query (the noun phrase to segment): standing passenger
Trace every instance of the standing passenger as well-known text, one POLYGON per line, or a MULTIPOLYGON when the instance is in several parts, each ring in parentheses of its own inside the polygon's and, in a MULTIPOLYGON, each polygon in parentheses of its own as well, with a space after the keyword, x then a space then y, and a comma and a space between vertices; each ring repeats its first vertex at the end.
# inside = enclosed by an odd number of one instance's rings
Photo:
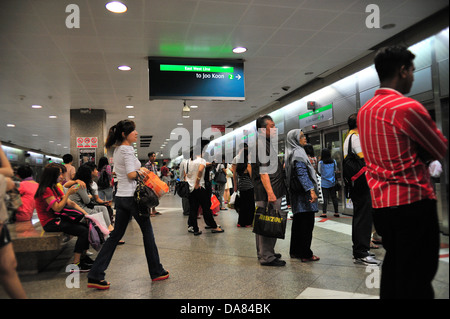
POLYGON ((331 195, 335 213, 334 214, 335 217, 339 217, 338 206, 338 202, 335 187, 336 183, 336 179, 335 175, 337 170, 337 164, 335 160, 331 158, 331 153, 329 149, 326 148, 322 150, 321 156, 321 160, 318 165, 318 172, 321 176, 321 185, 323 196, 323 214, 319 217, 326 218, 327 216, 327 209, 328 199, 331 195))
POLYGON ((299 258, 303 262, 316 261, 321 259, 314 255, 311 249, 312 234, 314 226, 314 215, 318 210, 316 190, 317 186, 316 173, 308 155, 306 153, 304 148, 307 144, 306 137, 300 129, 296 129, 288 132, 286 140, 286 152, 285 156, 286 174, 287 185, 290 193, 291 205, 294 216, 291 231, 290 258, 299 258), (298 190, 293 186, 296 181, 293 179, 297 179, 298 190))
MULTIPOLYGON (((262 150, 256 152, 257 158, 256 163, 252 164, 252 174, 255 196, 255 203, 257 207, 265 208, 270 205, 275 209, 279 210, 283 218, 286 218, 287 213, 281 210, 281 202, 283 197, 287 193, 285 185, 283 168, 278 160, 278 150, 274 149, 271 140, 275 139, 278 143, 277 131, 275 124, 269 115, 265 115, 256 119, 256 128, 258 131, 258 141, 257 148, 262 148, 262 150), (265 153, 266 161, 263 158, 265 153)), ((274 251, 277 239, 255 234, 258 260, 262 266, 285 266, 286 262, 280 259, 282 256, 274 251)))
MULTIPOLYGON (((369 251, 371 246, 372 218, 372 205, 369 188, 365 177, 365 173, 364 173, 355 180, 353 186, 350 190, 350 195, 353 205, 352 232, 353 252, 354 263, 368 265, 373 264, 377 265, 381 262, 374 258, 369 251)), ((348 154, 348 148, 350 141, 352 148, 349 150, 360 158, 365 159, 361 149, 359 133, 356 121, 357 117, 356 113, 349 116, 348 121, 349 131, 343 146, 344 160, 348 154)))
POLYGON ((367 167, 366 176, 372 200, 374 223, 377 231, 383 238, 383 245, 386 251, 382 269, 380 288, 380 298, 434 298, 432 282, 438 268, 439 252, 439 232, 436 199, 427 165, 432 160, 440 160, 445 156, 448 146, 447 140, 438 129, 426 109, 418 102, 403 95, 409 93, 414 79, 414 54, 404 47, 387 47, 379 50, 375 57, 375 65, 380 81, 380 87, 375 94, 360 110, 357 117, 357 125, 359 129, 361 144, 367 167), (411 263, 411 256, 419 256, 419 264, 411 263), (411 246, 411 234, 420 239, 411 246))
POLYGON ((118 187, 115 199, 116 215, 115 226, 110 236, 104 244, 91 270, 88 275, 88 288, 109 289, 110 283, 105 280, 105 272, 112 258, 117 245, 124 234, 131 216, 133 216, 139 225, 142 232, 145 251, 149 273, 152 281, 163 280, 169 278, 169 272, 164 269, 160 262, 158 250, 155 241, 152 226, 149 217, 144 217, 139 215, 134 197, 135 188, 141 164, 134 154, 134 149, 132 145, 137 141, 138 132, 136 130, 134 121, 124 120, 110 128, 107 140, 105 144, 106 148, 111 148, 114 144, 116 147, 113 154, 114 164, 114 170, 116 174, 118 183, 118 187))
POLYGON ((193 151, 189 160, 186 165, 186 180, 189 184, 190 193, 189 196, 189 204, 190 212, 188 222, 188 232, 194 233, 195 237, 203 233, 198 228, 197 216, 200 205, 202 207, 203 217, 206 224, 205 228, 210 229, 212 233, 223 233, 224 231, 220 226, 216 224, 211 211, 211 194, 205 189, 205 170, 207 163, 205 159, 200 155, 197 155, 193 160, 193 151))

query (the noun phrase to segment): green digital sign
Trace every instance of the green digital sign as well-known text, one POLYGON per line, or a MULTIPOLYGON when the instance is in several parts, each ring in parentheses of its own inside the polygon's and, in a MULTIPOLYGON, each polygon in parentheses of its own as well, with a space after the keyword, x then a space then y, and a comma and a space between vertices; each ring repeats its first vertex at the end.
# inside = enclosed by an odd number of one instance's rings
POLYGON ((171 65, 161 64, 160 67, 160 71, 165 71, 186 72, 205 72, 226 73, 231 73, 235 72, 233 67, 221 66, 207 66, 185 65, 171 65))

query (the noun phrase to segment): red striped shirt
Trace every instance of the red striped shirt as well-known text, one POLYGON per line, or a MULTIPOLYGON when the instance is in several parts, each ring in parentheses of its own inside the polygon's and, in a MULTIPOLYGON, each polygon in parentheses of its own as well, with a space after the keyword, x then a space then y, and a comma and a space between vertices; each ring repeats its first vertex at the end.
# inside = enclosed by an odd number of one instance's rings
POLYGON ((374 208, 390 207, 409 204, 424 199, 436 199, 432 185, 428 168, 418 155, 420 146, 434 159, 439 160, 445 156, 448 145, 447 140, 437 128, 426 109, 418 102, 410 98, 405 97, 395 89, 381 88, 375 92, 375 96, 370 100, 359 110, 357 120, 362 150, 364 154, 367 167, 366 176, 371 193, 372 204, 374 208))

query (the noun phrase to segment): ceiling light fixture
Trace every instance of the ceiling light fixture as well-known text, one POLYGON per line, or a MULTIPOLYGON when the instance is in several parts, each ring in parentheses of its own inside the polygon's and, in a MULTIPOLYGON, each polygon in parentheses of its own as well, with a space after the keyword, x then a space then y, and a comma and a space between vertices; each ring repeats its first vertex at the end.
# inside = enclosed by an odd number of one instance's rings
POLYGON ((386 24, 381 27, 384 31, 385 30, 391 29, 397 26, 395 25, 397 24, 391 23, 390 24, 386 24))
POLYGON ((133 119, 136 117, 133 115, 129 115, 128 118, 133 119))
POLYGON ((131 67, 126 65, 121 65, 123 66, 119 66, 118 69, 122 71, 128 71, 132 69, 131 67))
POLYGON ((122 3, 118 1, 113 1, 106 4, 107 11, 108 10, 114 13, 123 13, 127 11, 127 6, 122 3))
POLYGON ((50 115, 49 118, 51 119, 55 119, 58 117, 55 115, 50 115))
POLYGON ((191 105, 190 108, 193 109, 195 109, 199 107, 196 105, 191 105))
POLYGON ((236 47, 232 49, 233 53, 238 54, 245 53, 247 50, 247 48, 243 47, 236 47))
POLYGON ((31 107, 34 109, 41 109, 42 107, 42 105, 32 105, 31 107))
POLYGON ((132 109, 135 107, 132 105, 127 105, 126 108, 128 109, 132 109))
POLYGON ((10 128, 15 127, 15 124, 8 124, 5 126, 10 127, 12 127, 10 128))
POLYGON ((186 101, 184 101, 182 112, 182 117, 185 118, 189 118, 190 116, 190 110, 189 106, 186 105, 186 101))

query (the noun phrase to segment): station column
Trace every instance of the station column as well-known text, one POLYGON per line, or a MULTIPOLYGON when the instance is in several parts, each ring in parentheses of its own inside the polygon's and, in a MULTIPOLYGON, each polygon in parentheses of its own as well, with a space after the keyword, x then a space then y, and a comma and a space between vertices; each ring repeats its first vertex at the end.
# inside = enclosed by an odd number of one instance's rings
POLYGON ((98 164, 99 157, 106 156, 105 149, 105 141, 107 136, 106 117, 106 112, 102 109, 70 109, 70 153, 74 157, 73 164, 77 170, 81 163, 88 161, 92 161, 96 164, 98 164))

